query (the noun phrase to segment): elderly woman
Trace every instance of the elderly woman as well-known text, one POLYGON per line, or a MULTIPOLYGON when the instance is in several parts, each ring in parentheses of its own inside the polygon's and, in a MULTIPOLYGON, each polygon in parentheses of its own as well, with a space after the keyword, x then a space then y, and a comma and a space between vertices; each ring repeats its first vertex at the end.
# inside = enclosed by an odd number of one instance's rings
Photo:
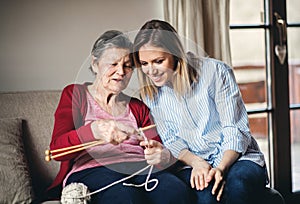
MULTIPOLYGON (((161 167, 170 165, 170 153, 161 143, 155 131, 151 131, 145 135, 148 139, 142 143, 136 132, 137 128, 152 125, 149 110, 145 104, 136 98, 132 98, 122 93, 127 86, 133 71, 131 52, 132 44, 128 38, 118 31, 110 30, 101 35, 94 44, 92 51, 91 69, 95 75, 95 80, 91 83, 68 85, 63 91, 55 115, 55 122, 50 149, 57 149, 76 145, 95 140, 103 140, 105 144, 56 158, 56 160, 61 161, 61 168, 55 180, 48 190, 59 189, 71 183, 82 183, 87 186, 90 192, 96 191, 124 178, 149 164, 161 167)), ((128 186, 118 183, 98 193, 92 195, 92 203, 189 203, 189 193, 185 184, 176 177, 164 170, 160 170, 156 168, 151 176, 159 181, 157 186, 152 191, 142 188, 128 186)), ((140 184, 147 180, 146 171, 142 174, 137 175, 126 181, 127 183, 140 184)), ((153 184, 146 184, 152 188, 153 184)))

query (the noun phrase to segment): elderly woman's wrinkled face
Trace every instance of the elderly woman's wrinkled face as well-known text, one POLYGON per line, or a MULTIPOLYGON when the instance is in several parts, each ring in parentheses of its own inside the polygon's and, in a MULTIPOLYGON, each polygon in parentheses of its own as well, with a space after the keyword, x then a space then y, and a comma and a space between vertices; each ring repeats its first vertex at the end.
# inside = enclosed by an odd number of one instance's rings
POLYGON ((98 62, 93 63, 93 69, 96 73, 97 80, 101 83, 97 84, 101 86, 106 90, 113 93, 118 93, 126 88, 132 75, 133 70, 133 66, 129 56, 130 52, 128 49, 120 48, 110 48, 104 51, 98 62))

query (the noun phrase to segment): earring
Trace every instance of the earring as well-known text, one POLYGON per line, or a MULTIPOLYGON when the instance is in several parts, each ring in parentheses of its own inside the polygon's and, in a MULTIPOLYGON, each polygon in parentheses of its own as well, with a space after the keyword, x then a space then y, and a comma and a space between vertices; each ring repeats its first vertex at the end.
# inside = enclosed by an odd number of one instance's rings
POLYGON ((96 69, 99 68, 95 65, 98 65, 96 63, 92 63, 90 67, 91 71, 96 75, 98 70, 96 69))

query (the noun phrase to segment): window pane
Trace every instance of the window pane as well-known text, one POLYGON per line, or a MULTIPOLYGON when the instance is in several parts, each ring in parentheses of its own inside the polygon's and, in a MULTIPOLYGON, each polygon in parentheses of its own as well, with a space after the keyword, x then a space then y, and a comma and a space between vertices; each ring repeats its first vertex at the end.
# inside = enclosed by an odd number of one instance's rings
POLYGON ((268 124, 267 113, 261 113, 259 114, 253 114, 249 115, 249 122, 252 135, 257 139, 259 139, 266 140, 268 137, 268 124))
POLYGON ((287 15, 287 22, 290 23, 299 23, 300 21, 300 14, 299 10, 300 6, 300 1, 298 0, 288 0, 286 1, 287 15))
POLYGON ((300 191, 300 126, 299 128, 300 120, 300 110, 292 110, 291 112, 290 110, 291 124, 291 144, 292 170, 292 188, 293 192, 298 191, 300 191))
POLYGON ((253 114, 249 115, 249 121, 251 133, 256 140, 261 150, 264 154, 266 161, 267 168, 269 173, 270 173, 270 169, 269 164, 270 164, 269 159, 270 159, 269 154, 269 150, 268 127, 268 120, 267 113, 262 113, 258 114, 253 114))
POLYGON ((265 66, 265 44, 264 29, 233 29, 231 30, 230 31, 230 42, 232 57, 232 62, 234 66, 241 66, 250 64, 253 65, 257 65, 261 66, 261 65, 265 66))
POLYGON ((265 46, 264 29, 236 29, 234 30, 230 30, 231 49, 232 57, 232 62, 237 82, 240 88, 243 99, 246 105, 247 110, 254 110, 258 108, 266 108, 267 105, 266 100, 266 88, 265 84, 266 79, 265 58, 265 46))
POLYGON ((263 24, 263 17, 264 5, 263 0, 253 0, 249 1, 237 0, 231 0, 230 3, 230 24, 263 24))
POLYGON ((300 41, 300 28, 288 28, 288 42, 289 62, 289 79, 290 93, 289 91, 290 99, 290 104, 300 104, 300 47, 299 49, 300 41))

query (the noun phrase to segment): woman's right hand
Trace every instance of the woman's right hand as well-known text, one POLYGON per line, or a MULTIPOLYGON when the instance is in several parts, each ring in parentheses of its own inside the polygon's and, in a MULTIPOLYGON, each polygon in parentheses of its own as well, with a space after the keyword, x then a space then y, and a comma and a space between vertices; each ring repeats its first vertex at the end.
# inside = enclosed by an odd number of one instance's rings
POLYGON ((144 149, 145 159, 146 159, 148 164, 152 165, 156 165, 158 164, 163 165, 167 165, 170 161, 172 156, 170 151, 166 148, 159 142, 154 140, 151 140, 147 141, 143 141, 139 144, 144 147, 146 148, 144 149))
POLYGON ((93 134, 96 139, 100 139, 108 143, 118 144, 123 142, 125 140, 131 135, 136 134, 136 130, 132 127, 124 124, 114 120, 103 119, 92 122, 91 127, 93 134))
POLYGON ((209 182, 207 182, 207 178, 209 174, 209 172, 212 168, 212 167, 208 162, 191 152, 187 149, 183 149, 179 154, 178 159, 182 161, 184 163, 192 167, 192 170, 190 178, 190 183, 192 188, 196 188, 198 190, 202 190, 208 186, 209 182))
POLYGON ((190 179, 190 183, 192 188, 196 188, 198 190, 202 190, 208 186, 207 178, 211 169, 212 169, 211 165, 206 161, 200 158, 194 161, 193 162, 191 166, 192 166, 192 171, 190 179))

